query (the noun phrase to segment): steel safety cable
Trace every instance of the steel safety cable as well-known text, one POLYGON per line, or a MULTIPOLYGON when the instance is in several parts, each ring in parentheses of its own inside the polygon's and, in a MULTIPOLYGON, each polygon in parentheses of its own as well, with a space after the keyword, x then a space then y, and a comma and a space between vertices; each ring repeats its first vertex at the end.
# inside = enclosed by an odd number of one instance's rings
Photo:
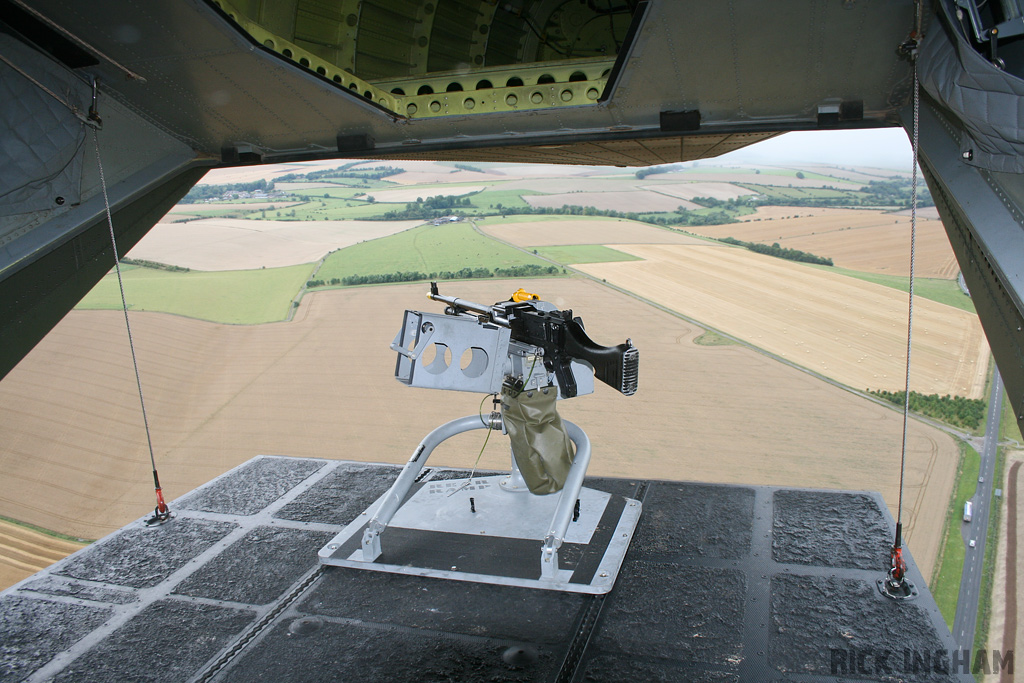
MULTIPOLYGON (((920 105, 920 90, 916 54, 913 59, 913 79, 912 172, 910 259, 906 361, 905 386, 899 491, 897 514, 897 525, 901 525, 903 501, 909 418, 911 358, 912 348, 916 252, 916 231, 918 196, 919 115, 920 105)), ((917 25, 920 32, 920 3, 918 3, 918 16, 917 25)))
POLYGON ((169 518, 170 513, 163 498, 156 467, 151 435, 145 403, 135 348, 128 315, 126 299, 110 205, 101 158, 97 130, 93 128, 93 139, 106 215, 113 251, 115 267, 122 303, 129 345, 137 386, 149 454, 157 497, 157 504, 154 515, 150 522, 163 522, 169 518))

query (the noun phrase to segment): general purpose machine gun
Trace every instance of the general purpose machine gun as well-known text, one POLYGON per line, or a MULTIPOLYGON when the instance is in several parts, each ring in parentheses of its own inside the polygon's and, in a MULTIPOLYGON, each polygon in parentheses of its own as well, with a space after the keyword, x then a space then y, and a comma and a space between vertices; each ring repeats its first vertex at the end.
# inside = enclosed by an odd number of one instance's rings
POLYGON ((429 299, 447 304, 443 317, 435 314, 407 310, 404 325, 390 347, 399 353, 396 378, 409 385, 433 388, 496 393, 503 382, 510 382, 518 390, 558 385, 560 398, 569 398, 593 392, 593 376, 627 396, 637 391, 639 352, 630 340, 613 347, 598 346, 586 333, 581 319, 520 289, 507 301, 486 305, 454 297, 440 295, 436 283, 431 283, 429 299), (422 365, 421 373, 415 362, 429 352, 434 353, 432 362, 422 365), (457 356, 469 361, 456 367, 448 360, 457 356))

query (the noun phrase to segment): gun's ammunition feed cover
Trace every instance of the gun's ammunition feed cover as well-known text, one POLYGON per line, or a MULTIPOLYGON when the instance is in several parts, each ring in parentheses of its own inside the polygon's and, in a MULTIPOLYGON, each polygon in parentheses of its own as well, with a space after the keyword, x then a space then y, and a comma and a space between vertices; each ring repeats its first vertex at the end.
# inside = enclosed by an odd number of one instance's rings
POLYGON ((505 428, 510 438, 514 458, 532 494, 543 495, 560 491, 563 487, 574 459, 574 452, 571 442, 556 408, 558 388, 553 386, 542 389, 520 392, 510 387, 502 386, 502 414, 505 428))

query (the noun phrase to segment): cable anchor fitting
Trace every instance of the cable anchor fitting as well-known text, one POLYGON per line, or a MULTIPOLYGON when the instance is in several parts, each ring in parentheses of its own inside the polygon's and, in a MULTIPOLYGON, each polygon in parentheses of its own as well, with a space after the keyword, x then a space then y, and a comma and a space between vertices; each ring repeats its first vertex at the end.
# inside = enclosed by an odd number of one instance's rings
POLYGON ((98 112, 98 79, 93 77, 91 81, 92 91, 91 101, 86 120, 86 123, 97 129, 102 129, 102 119, 98 112))
POLYGON ((162 489, 159 484, 156 471, 154 470, 155 491, 157 503, 152 516, 148 518, 144 521, 144 525, 148 527, 158 526, 164 524, 172 519, 174 515, 165 501, 162 493, 162 489))
POLYGON ((895 537, 890 553, 890 567, 884 579, 878 579, 876 583, 881 593, 887 597, 900 600, 916 598, 918 591, 912 582, 906 577, 907 565, 902 553, 902 523, 897 523, 895 537))

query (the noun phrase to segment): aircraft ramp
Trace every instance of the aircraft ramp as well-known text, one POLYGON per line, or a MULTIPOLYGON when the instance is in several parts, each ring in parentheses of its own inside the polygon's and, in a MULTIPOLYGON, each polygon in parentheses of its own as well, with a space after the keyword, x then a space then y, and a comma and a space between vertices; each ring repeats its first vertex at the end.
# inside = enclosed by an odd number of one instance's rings
MULTIPOLYGON (((259 456, 172 503, 177 518, 159 528, 133 523, 0 594, 0 680, 5 681, 481 681, 710 681, 973 681, 959 670, 955 645, 911 556, 907 574, 920 591, 914 599, 898 601, 881 596, 875 583, 885 572, 894 524, 878 494, 638 480, 587 478, 587 488, 641 501, 644 509, 614 588, 603 596, 320 565, 316 552, 385 493, 401 469, 395 465, 259 456)), ((435 467, 418 485, 467 475, 435 467)))

